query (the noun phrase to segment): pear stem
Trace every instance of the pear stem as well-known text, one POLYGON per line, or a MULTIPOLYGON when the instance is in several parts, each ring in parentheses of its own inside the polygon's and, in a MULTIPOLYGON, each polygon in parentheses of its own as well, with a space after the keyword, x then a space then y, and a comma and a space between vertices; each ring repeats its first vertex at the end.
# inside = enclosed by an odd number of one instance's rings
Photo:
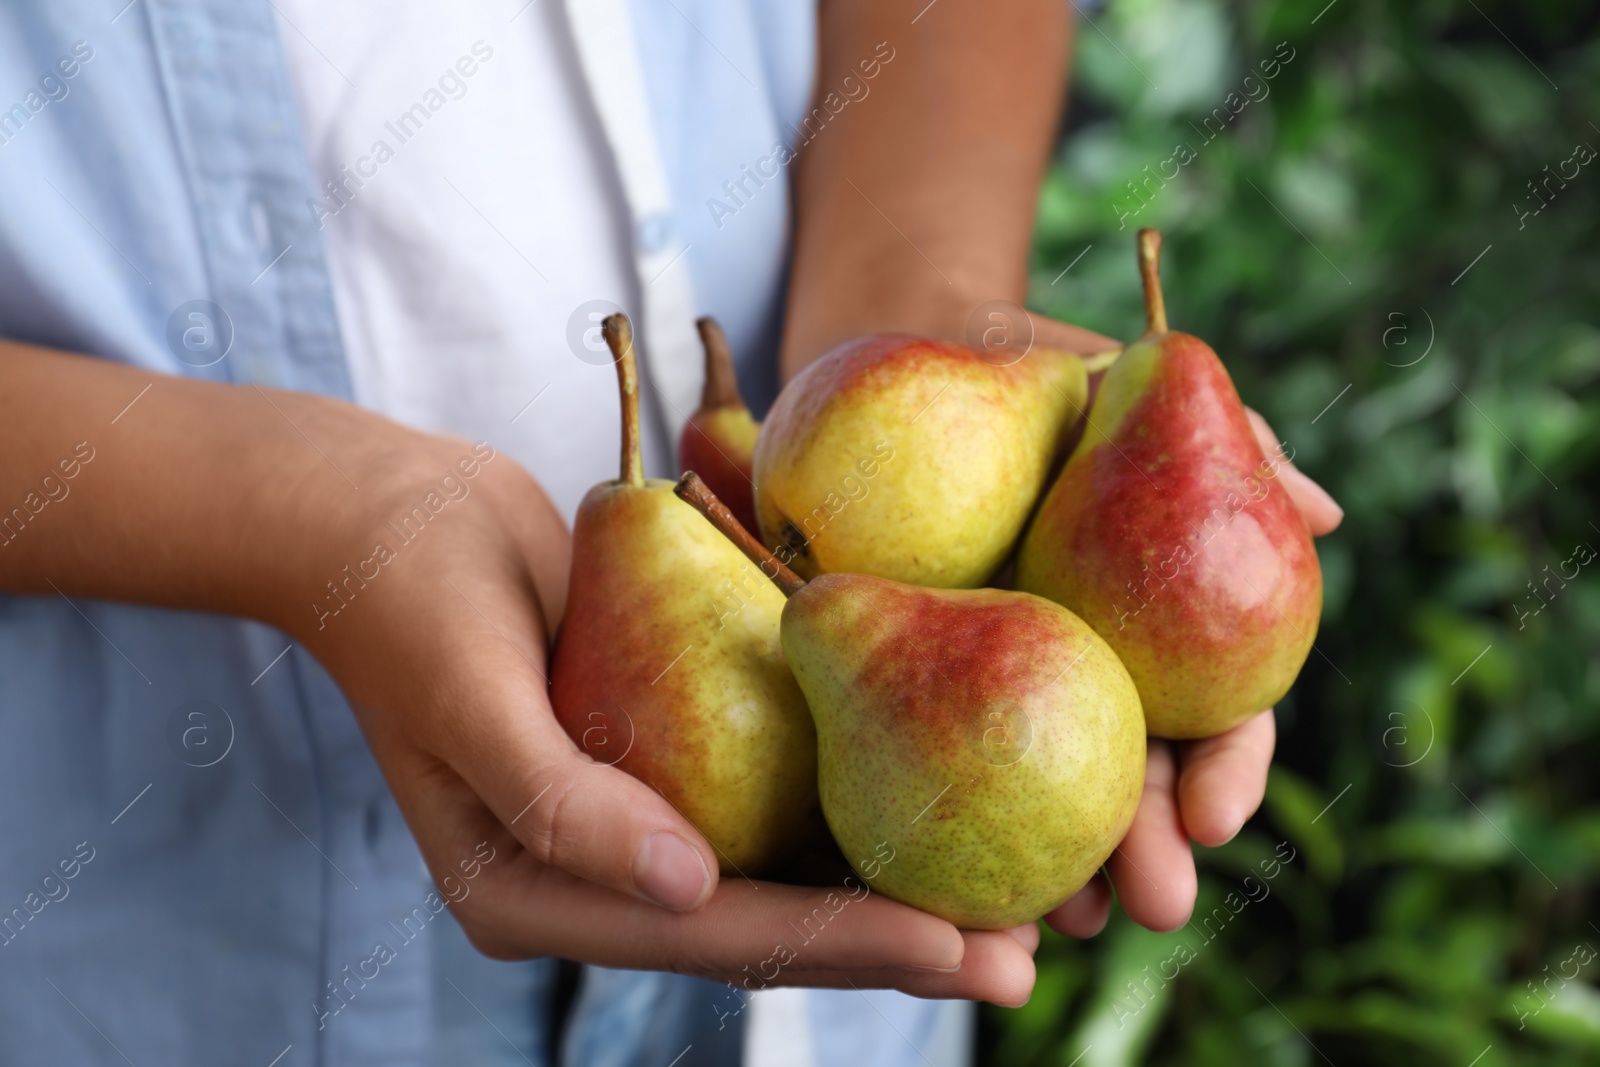
POLYGON ((1168 333, 1167 320, 1160 280, 1160 256, 1161 240, 1159 232, 1151 227, 1139 230, 1137 237, 1137 256, 1143 287, 1146 316, 1146 336, 1168 333))
POLYGON ((705 376, 701 404, 702 410, 722 409, 745 410, 746 406, 740 394, 731 351, 724 332, 714 318, 707 316, 698 319, 696 323, 705 353, 705 376))
POLYGON ((737 547, 776 585, 786 598, 799 591, 807 583, 781 562, 751 534, 692 470, 682 476, 675 489, 676 495, 692 506, 737 547))
POLYGON ((634 348, 631 324, 626 315, 619 312, 607 317, 602 324, 602 333, 613 355, 617 370, 621 399, 622 432, 620 470, 619 480, 633 487, 642 487, 644 483, 640 430, 637 362, 634 348))

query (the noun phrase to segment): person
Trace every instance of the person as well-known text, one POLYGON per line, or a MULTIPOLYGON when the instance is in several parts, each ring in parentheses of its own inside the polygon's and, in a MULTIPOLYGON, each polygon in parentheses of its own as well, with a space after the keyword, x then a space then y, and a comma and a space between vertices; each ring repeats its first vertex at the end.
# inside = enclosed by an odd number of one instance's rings
MULTIPOLYGON (((671 439, 699 391, 695 315, 723 321, 756 404, 837 341, 888 329, 963 340, 974 307, 1025 299, 1031 216, 1064 101, 1071 10, 1058 0, 780 3, 775 0, 522 0, 364 5, 292 0, 21 0, 0 18, 0 510, 0 826, 0 1058, 8 1062, 333 1064, 770 1062, 959 1062, 960 1022, 938 1000, 1021 1004, 1030 994, 1038 927, 969 932, 874 894, 848 908, 771 983, 815 992, 748 994, 747 972, 826 891, 721 877, 708 844, 657 793, 581 756, 552 718, 543 674, 564 606, 570 517, 585 488, 614 475, 615 385, 594 326, 618 306, 633 314, 646 371, 647 464, 668 473, 671 439), (556 957, 587 965, 571 1006, 558 1011, 556 957)), ((1153 741, 1137 821, 1101 876, 1044 920, 1072 937, 1097 933, 1112 901, 1154 930, 1182 925, 1196 896, 1191 847, 1227 841, 1259 805, 1275 735, 1270 711, 1226 735, 1180 747, 1153 741)), ((1017 311, 1036 343, 1100 352, 1109 339, 1017 311)), ((1337 523, 1337 506, 1289 467, 1283 481, 1318 533, 1337 523)))

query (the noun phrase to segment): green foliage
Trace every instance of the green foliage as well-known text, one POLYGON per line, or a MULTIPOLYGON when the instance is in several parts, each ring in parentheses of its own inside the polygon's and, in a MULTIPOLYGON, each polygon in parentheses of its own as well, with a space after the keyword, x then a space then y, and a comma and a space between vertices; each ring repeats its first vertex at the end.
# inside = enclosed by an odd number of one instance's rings
POLYGON ((1120 337, 1141 327, 1132 233, 1142 225, 1162 229, 1169 319, 1214 344, 1249 402, 1347 510, 1342 529, 1319 543, 1328 593, 1316 651, 1280 713, 1280 756, 1263 810, 1232 844, 1202 853, 1201 919, 1283 840, 1297 858, 1213 939, 1143 932, 1118 915, 1104 935, 1081 945, 1047 934, 1034 1001, 1017 1012, 994 1011, 993 1063, 1008 1065, 1383 1063, 1409 1066, 1600 1063, 1600 916, 1595 893, 1600 841, 1600 508, 1600 327, 1600 159, 1583 163, 1577 144, 1600 150, 1600 24, 1592 2, 1307 0, 1121 0, 1080 26, 1072 125, 1040 201, 1031 304, 1039 311, 1120 337), (1199 945, 1170 982, 1150 982, 1183 938, 1199 945))

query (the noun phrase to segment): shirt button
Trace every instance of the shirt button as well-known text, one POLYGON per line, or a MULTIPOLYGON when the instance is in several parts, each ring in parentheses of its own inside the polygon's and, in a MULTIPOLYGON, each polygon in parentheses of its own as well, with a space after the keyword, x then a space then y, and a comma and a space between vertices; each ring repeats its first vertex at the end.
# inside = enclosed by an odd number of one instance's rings
POLYGON ((669 216, 664 213, 654 213, 640 220, 637 227, 637 240, 640 250, 648 254, 666 250, 673 238, 673 225, 669 216))

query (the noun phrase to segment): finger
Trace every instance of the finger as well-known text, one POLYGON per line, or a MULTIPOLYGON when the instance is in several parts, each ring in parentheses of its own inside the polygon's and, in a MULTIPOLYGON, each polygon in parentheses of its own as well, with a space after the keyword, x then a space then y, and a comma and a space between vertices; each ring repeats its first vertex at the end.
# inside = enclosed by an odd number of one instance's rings
MULTIPOLYGON (((742 974, 756 981, 772 981, 779 970, 791 976, 818 971, 882 971, 950 975, 966 965, 967 937, 947 922, 874 893, 857 877, 830 888, 798 887, 735 878, 725 879, 706 906, 694 912, 678 912, 652 907, 525 858, 519 865, 509 866, 475 901, 474 923, 500 956, 553 955, 616 968, 671 970, 682 973, 730 978, 742 974)), ((1029 955, 1014 939, 997 932, 1023 959, 1029 955)))
POLYGON ((773 984, 812 987, 869 989, 892 988, 923 999, 958 999, 984 1001, 1004 1007, 1019 1007, 1029 999, 1036 979, 1036 970, 1031 955, 1009 937, 1010 932, 962 931, 967 946, 961 968, 949 974, 887 970, 843 971, 803 971, 780 974, 773 984))
POLYGON ((1313 536, 1322 536, 1335 530, 1342 520, 1343 510, 1326 490, 1298 469, 1288 460, 1276 435, 1263 417, 1253 409, 1245 408, 1257 440, 1267 457, 1278 462, 1280 476, 1285 490, 1304 518, 1313 536))
POLYGON ((408 740, 391 736, 378 715, 364 715, 370 742, 398 798, 408 776, 436 777, 446 771, 484 803, 534 858, 587 880, 672 909, 693 909, 708 900, 718 880, 716 850, 659 794, 625 772, 595 762, 579 752, 553 717, 543 683, 500 635, 485 625, 479 653, 461 669, 471 675, 471 685, 439 699, 447 710, 423 741, 438 757, 426 757, 408 740))
POLYGON ((408 778, 402 807, 433 873, 456 870, 456 855, 492 856, 469 882, 459 871, 451 908, 475 947, 496 959, 514 959, 553 955, 603 966, 674 971, 723 980, 747 989, 784 985, 899 989, 916 996, 983 1000, 1004 1005, 1020 1005, 1030 996, 1035 974, 1030 953, 1014 931, 960 931, 945 921, 871 892, 869 885, 854 875, 831 889, 814 889, 734 879, 722 884, 706 907, 690 914, 656 908, 538 862, 524 850, 458 777, 451 787, 447 768, 438 779, 408 778))
POLYGON ((1040 944, 1041 936, 1038 924, 1034 922, 1020 925, 1001 931, 1013 939, 1027 951, 1030 956, 1036 952, 1040 944))
MULTIPOLYGON (((629 774, 583 756, 544 710, 532 713, 542 721, 528 727, 523 745, 507 744, 504 753, 522 752, 521 763, 510 763, 504 754, 492 763, 481 756, 466 763, 468 782, 538 861, 672 909, 690 910, 705 903, 718 883, 718 853, 664 797, 629 774)), ((509 735, 512 724, 501 723, 509 735)))
POLYGON ((1112 338, 1066 323, 1029 312, 1028 316, 1033 326, 1033 346, 1059 349, 1083 355, 1090 355, 1122 348, 1122 343, 1112 338))
MULTIPOLYGON (((1021 1007, 1031 996, 1036 978, 1036 970, 1031 951, 1018 944, 1005 932, 963 931, 964 955, 960 969, 952 974, 909 974, 896 987, 912 995, 928 998, 981 1000, 1004 1007, 1021 1007)), ((1035 942, 1037 944, 1037 926, 1033 926, 1035 942)))
POLYGON ((810 969, 903 969, 952 974, 964 963, 964 936, 952 924, 873 892, 869 883, 854 874, 827 888, 790 886, 733 878, 722 884, 704 908, 690 914, 659 908, 540 862, 520 844, 459 776, 445 766, 433 774, 404 774, 395 795, 436 880, 459 867, 458 859, 491 850, 497 855, 476 878, 471 896, 453 910, 480 951, 504 959, 551 955, 612 967, 680 970, 685 973, 736 972, 767 957, 778 942, 792 943, 810 969))
POLYGON ((1112 897, 1111 886, 1104 872, 1098 872, 1077 894, 1045 916, 1044 920, 1056 931, 1066 936, 1083 939, 1095 936, 1102 930, 1108 921, 1112 897))
POLYGON ((1121 904, 1131 918, 1153 931, 1170 931, 1184 925, 1192 911, 1197 889, 1196 873, 1189 842, 1183 827, 1175 796, 1175 769, 1168 744, 1153 739, 1149 744, 1144 790, 1130 830, 1107 864, 1121 904))
POLYGON ((1270 709, 1217 736, 1189 743, 1184 751, 1178 786, 1178 797, 1183 826, 1191 839, 1206 847, 1216 847, 1233 838, 1262 802, 1275 742, 1275 717, 1270 709))
MULTIPOLYGON (((512 595, 487 580, 476 587, 455 588, 455 607, 468 654, 457 660, 437 701, 445 710, 422 743, 447 761, 537 860, 670 909, 693 909, 708 900, 717 883, 719 862, 714 848, 662 795, 629 774, 582 754, 558 723, 551 708, 539 622, 529 611, 530 598, 512 595)), ((619 758, 634 744, 633 723, 624 713, 613 731, 619 758)))

